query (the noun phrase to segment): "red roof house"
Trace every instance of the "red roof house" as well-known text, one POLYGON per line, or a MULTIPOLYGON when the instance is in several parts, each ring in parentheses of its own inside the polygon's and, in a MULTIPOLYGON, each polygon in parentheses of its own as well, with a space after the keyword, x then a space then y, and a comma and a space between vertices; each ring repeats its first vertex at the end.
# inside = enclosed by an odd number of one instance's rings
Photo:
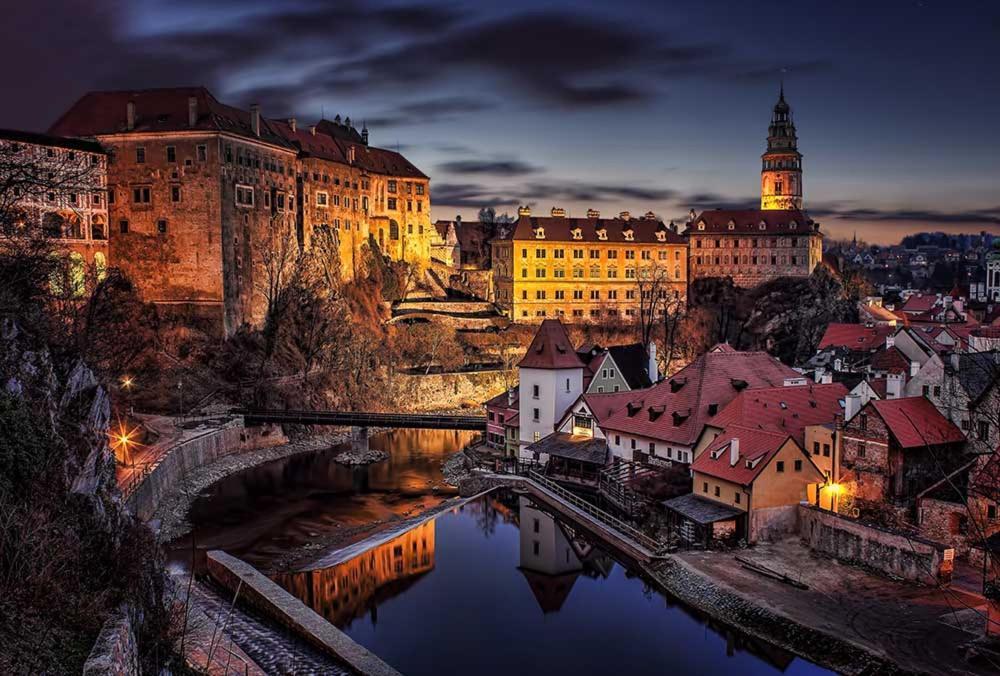
POLYGON ((831 323, 827 328, 818 346, 819 350, 834 347, 841 347, 858 352, 870 352, 884 345, 886 337, 894 334, 898 330, 894 327, 885 325, 867 326, 859 324, 831 323))

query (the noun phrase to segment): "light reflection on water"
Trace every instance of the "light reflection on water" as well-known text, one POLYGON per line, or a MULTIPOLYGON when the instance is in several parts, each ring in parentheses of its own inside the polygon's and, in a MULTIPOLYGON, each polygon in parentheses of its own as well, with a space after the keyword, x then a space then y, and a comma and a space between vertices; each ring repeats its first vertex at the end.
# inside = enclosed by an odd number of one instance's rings
POLYGON ((647 674, 768 673, 815 674, 827 672, 784 651, 738 635, 673 602, 635 572, 637 568, 615 559, 578 529, 560 521, 525 497, 501 490, 416 527, 335 565, 307 572, 274 575, 276 581, 373 652, 407 675, 452 673, 499 674, 647 674))

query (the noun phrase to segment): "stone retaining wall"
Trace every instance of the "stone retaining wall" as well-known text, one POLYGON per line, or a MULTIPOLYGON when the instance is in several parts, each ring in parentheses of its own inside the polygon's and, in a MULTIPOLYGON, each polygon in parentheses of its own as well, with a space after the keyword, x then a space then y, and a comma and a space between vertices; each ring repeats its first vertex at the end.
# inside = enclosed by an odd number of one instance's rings
POLYGON ((166 452, 158 464, 127 499, 126 504, 130 511, 142 521, 151 519, 162 497, 184 481, 186 475, 195 469, 229 455, 259 448, 287 443, 287 439, 278 427, 267 425, 245 429, 241 418, 225 426, 178 444, 166 452))
POLYGON ((858 565, 910 581, 929 584, 950 582, 953 569, 954 550, 946 545, 912 535, 859 522, 812 506, 799 505, 800 537, 811 549, 850 564, 858 565))
POLYGON ((398 395, 397 400, 401 402, 408 402, 414 411, 431 411, 456 408, 469 404, 477 406, 505 390, 507 382, 504 377, 504 372, 499 370, 453 373, 422 375, 399 374, 394 376, 393 386, 398 395))
POLYGON ((105 622, 88 658, 84 664, 82 672, 84 676, 136 676, 140 673, 138 659, 138 647, 132 623, 130 607, 123 605, 105 622))
POLYGON ((375 655, 340 631, 326 620, 246 562, 218 550, 214 550, 207 553, 207 570, 212 579, 234 594, 239 590, 238 603, 251 607, 290 630, 316 648, 341 660, 359 674, 375 676, 401 676, 398 672, 375 655))

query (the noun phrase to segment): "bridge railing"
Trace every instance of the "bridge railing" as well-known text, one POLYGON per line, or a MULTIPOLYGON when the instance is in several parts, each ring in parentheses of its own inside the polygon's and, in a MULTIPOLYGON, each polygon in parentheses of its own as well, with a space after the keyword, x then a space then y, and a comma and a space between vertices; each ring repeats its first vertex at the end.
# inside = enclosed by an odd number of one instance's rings
POLYGON ((528 478, 537 483, 557 496, 611 529, 619 532, 619 534, 632 541, 654 554, 658 553, 663 549, 663 545, 624 521, 598 508, 535 470, 531 469, 528 473, 528 478))

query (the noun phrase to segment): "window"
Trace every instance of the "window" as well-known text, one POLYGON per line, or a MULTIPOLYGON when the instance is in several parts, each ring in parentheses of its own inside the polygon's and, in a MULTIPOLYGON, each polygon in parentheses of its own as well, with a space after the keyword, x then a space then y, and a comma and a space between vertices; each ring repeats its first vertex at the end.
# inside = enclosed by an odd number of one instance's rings
POLYGON ((148 186, 137 186, 133 188, 133 204, 150 204, 151 200, 151 188, 148 186))
POLYGON ((776 471, 779 473, 783 473, 785 470, 784 461, 777 461, 776 466, 776 471))
POLYGON ((734 494, 734 501, 737 505, 741 503, 741 493, 737 490, 734 494))
POLYGON ((540 395, 540 389, 539 385, 536 384, 532 386, 532 396, 534 399, 538 399, 540 395))
POLYGON ((536 408, 533 408, 533 421, 537 423, 540 419, 540 409, 536 408))
POLYGON ((831 453, 831 448, 830 444, 823 444, 823 456, 826 457, 830 457, 831 453))
POLYGON ((197 160, 201 162, 207 161, 207 145, 197 145, 197 160))
POLYGON ((316 195, 316 205, 319 207, 326 208, 328 205, 328 194, 325 192, 318 192, 316 195))
POLYGON ((620 435, 615 434, 615 444, 616 446, 620 446, 621 444, 620 435))
POLYGON ((539 541, 535 540, 533 542, 533 553, 536 557, 537 556, 539 555, 539 551, 540 544, 539 546, 539 541))
POLYGON ((651 455, 655 455, 655 442, 649 442, 648 445, 649 454, 651 455))
POLYGON ((533 521, 533 532, 538 533, 540 529, 540 521, 538 518, 534 518, 533 521))
POLYGON ((254 207, 254 188, 250 186, 238 185, 237 184, 235 194, 235 202, 237 206, 246 207, 254 207))
POLYGON ((169 163, 176 163, 176 148, 173 146, 166 146, 166 161, 169 163))
POLYGON ((989 437, 989 421, 978 421, 978 438, 984 441, 988 441, 989 437))
MULTIPOLYGON (((387 183, 387 191, 392 194, 395 194, 397 191, 397 180, 389 180, 387 183)), ((396 200, 391 200, 394 202, 396 200)))
POLYGON ((570 392, 570 380, 568 377, 565 381, 565 390, 566 392, 570 392))
POLYGON ((396 210, 397 208, 397 202, 396 198, 388 198, 387 201, 387 209, 392 210, 396 210))
POLYGON ((139 145, 136 149, 136 163, 145 163, 145 148, 139 145))
POLYGON ((866 458, 866 445, 864 442, 860 442, 857 449, 857 457, 862 458, 866 458))
POLYGON ((157 222, 157 230, 159 234, 166 234, 167 230, 167 221, 164 219, 159 219, 157 222))
POLYGON ((707 482, 703 482, 703 492, 706 493, 708 492, 708 484, 707 482))
POLYGON ((636 448, 636 441, 634 438, 630 440, 630 446, 632 450, 635 450, 636 448))
POLYGON ((714 488, 714 494, 716 497, 720 497, 721 493, 720 486, 716 485, 714 488))
POLYGON ((171 185, 171 201, 176 203, 181 201, 181 190, 180 186, 176 185, 171 185))
POLYGON ((794 463, 794 471, 799 472, 801 472, 802 468, 802 460, 795 460, 794 463))
POLYGON ((415 187, 417 196, 418 195, 424 195, 425 191, 425 186, 422 184, 417 183, 415 187))
POLYGON ((987 510, 987 518, 990 520, 996 520, 997 516, 997 505, 988 505, 987 510))
POLYGON ((129 221, 124 219, 119 222, 119 230, 121 234, 127 234, 129 231, 129 221))

